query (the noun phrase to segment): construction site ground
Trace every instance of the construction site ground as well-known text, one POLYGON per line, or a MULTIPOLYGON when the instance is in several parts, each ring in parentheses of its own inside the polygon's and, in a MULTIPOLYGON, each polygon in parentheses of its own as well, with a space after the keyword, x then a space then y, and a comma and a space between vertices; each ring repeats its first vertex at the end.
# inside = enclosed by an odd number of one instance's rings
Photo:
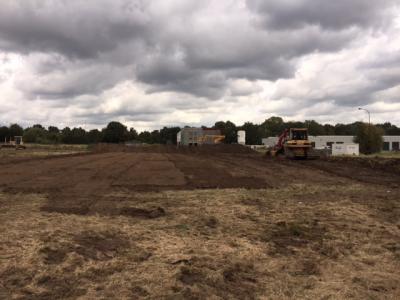
POLYGON ((100 145, 85 153, 57 153, 63 155, 0 155, 0 299, 300 299, 400 299, 400 159, 368 158, 335 158, 305 161, 291 161, 266 157, 245 147, 223 145, 214 147, 178 148, 171 146, 132 147, 100 145))

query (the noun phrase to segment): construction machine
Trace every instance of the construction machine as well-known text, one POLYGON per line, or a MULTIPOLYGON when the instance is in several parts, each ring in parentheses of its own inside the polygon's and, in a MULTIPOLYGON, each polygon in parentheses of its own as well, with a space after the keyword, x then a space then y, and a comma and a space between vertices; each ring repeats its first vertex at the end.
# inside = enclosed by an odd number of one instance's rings
POLYGON ((308 138, 308 132, 307 128, 288 128, 290 129, 285 129, 283 133, 279 136, 278 141, 271 149, 267 151, 267 155, 274 156, 283 155, 287 158, 298 159, 304 159, 311 158, 310 154, 312 149, 312 145, 308 138))
POLYGON ((8 142, 6 137, 5 140, 3 144, 0 144, 0 148, 13 148, 17 150, 24 149, 26 149, 26 147, 24 144, 22 136, 15 136, 13 140, 10 137, 10 141, 9 139, 8 142))
POLYGON ((199 137, 199 143, 202 144, 220 144, 225 139, 225 135, 204 135, 201 137, 199 137))

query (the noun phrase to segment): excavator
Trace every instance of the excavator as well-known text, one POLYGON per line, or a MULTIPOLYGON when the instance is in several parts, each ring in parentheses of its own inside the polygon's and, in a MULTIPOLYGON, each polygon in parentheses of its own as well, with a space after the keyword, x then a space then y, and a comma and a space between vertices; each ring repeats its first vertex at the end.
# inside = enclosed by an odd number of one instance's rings
POLYGON ((283 133, 279 136, 278 141, 271 149, 267 151, 267 155, 272 156, 284 155, 286 158, 295 159, 300 159, 317 158, 310 154, 312 149, 312 145, 308 138, 308 132, 307 128, 288 128, 290 129, 285 129, 283 133))
POLYGON ((201 137, 199 137, 199 143, 202 144, 220 144, 225 139, 225 135, 204 135, 201 137))

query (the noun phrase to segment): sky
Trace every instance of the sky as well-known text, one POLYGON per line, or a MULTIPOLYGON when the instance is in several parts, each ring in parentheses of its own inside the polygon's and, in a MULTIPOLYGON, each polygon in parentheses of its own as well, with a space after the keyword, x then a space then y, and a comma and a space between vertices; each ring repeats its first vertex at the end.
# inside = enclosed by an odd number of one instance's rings
POLYGON ((287 120, 314 120, 324 123, 346 123, 369 120, 367 113, 356 108, 362 107, 371 111, 371 122, 390 122, 400 126, 400 6, 398 0, 217 0, 26 0, 1 0, 0 19, 0 124, 18 123, 27 126, 39 123, 45 126, 81 126, 88 129, 104 127, 108 122, 115 120, 140 130, 158 129, 164 126, 211 125, 220 120, 229 120, 239 125, 247 121, 259 123, 272 116, 280 116, 287 120))

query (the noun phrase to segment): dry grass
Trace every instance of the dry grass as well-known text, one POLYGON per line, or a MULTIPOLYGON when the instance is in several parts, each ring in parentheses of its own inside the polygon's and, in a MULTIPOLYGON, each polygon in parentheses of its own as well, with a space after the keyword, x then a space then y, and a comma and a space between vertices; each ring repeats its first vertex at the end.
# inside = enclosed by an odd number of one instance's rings
POLYGON ((88 151, 88 145, 66 145, 62 144, 54 145, 27 144, 24 145, 28 148, 22 150, 8 149, 4 148, 0 150, 0 160, 17 159, 31 158, 46 157, 60 155, 75 154, 80 153, 84 153, 88 151))
POLYGON ((299 184, 282 188, 263 190, 230 189, 222 190, 172 191, 156 193, 135 193, 122 191, 105 196, 114 202, 116 207, 124 207, 125 214, 108 214, 85 215, 51 213, 40 210, 47 202, 46 195, 28 194, 0 194, 0 298, 55 299, 59 298, 106 299, 158 298, 173 299, 296 299, 300 298, 313 299, 398 299, 400 295, 400 250, 399 191, 365 185, 324 186, 299 184), (385 199, 378 198, 384 193, 385 199))

